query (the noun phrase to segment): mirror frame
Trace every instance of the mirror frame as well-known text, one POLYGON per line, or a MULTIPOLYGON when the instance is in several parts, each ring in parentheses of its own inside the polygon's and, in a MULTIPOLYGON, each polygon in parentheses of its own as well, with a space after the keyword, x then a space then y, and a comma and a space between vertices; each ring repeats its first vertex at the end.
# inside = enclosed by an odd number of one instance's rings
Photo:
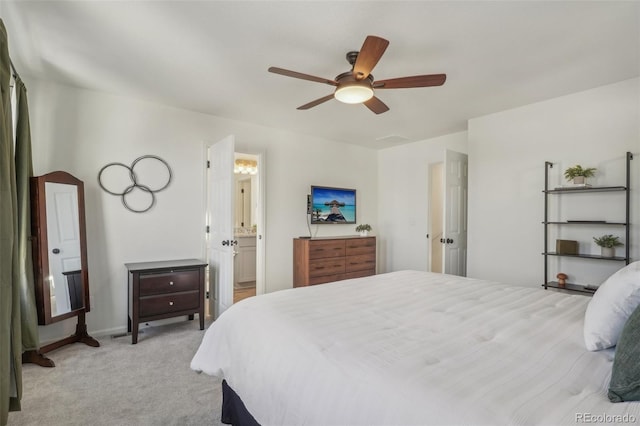
POLYGON ((31 190, 31 210, 32 244, 35 292, 37 309, 38 324, 45 325, 57 322, 90 311, 89 284, 88 278, 86 232, 85 208, 84 203, 84 182, 63 171, 55 171, 44 175, 30 178, 31 190), (47 232, 47 216, 45 186, 47 182, 73 185, 77 187, 79 228, 81 263, 81 276, 84 306, 80 308, 55 316, 51 316, 50 287, 46 278, 49 274, 49 252, 47 232))

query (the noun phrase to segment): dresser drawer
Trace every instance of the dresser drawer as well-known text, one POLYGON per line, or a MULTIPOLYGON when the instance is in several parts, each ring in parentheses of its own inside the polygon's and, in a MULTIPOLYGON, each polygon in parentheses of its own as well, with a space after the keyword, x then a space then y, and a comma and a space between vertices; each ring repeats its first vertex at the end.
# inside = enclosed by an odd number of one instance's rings
POLYGON ((140 298, 139 313, 139 317, 146 317, 180 311, 187 310, 197 310, 200 304, 200 295, 199 291, 193 291, 189 292, 182 292, 163 295, 149 296, 140 298))
POLYGON ((200 283, 200 274, 198 269, 192 270, 170 271, 162 273, 156 273, 140 274, 139 287, 140 296, 152 295, 194 290, 198 290, 200 283))
POLYGON ((345 271, 347 272, 363 270, 370 269, 375 269, 375 254, 373 253, 371 254, 365 254, 353 256, 347 256, 346 258, 345 271))
POLYGON ((341 257, 345 255, 345 242, 342 240, 329 240, 325 241, 313 241, 309 246, 309 259, 315 259, 337 257, 341 257))
POLYGON ((362 270, 350 272, 343 274, 342 279, 350 279, 363 277, 375 275, 375 269, 368 269, 366 270, 362 270))
POLYGON ((339 281, 345 279, 343 274, 337 274, 333 275, 328 275, 315 277, 311 277, 310 276, 308 285, 314 285, 326 283, 335 281, 339 281))
POLYGON ((365 254, 369 254, 373 253, 375 256, 376 238, 357 238, 355 239, 351 239, 345 240, 346 246, 346 256, 365 254))
POLYGON ((309 266, 309 276, 314 277, 337 274, 345 272, 345 260, 343 256, 342 258, 328 259, 322 259, 310 261, 309 266))

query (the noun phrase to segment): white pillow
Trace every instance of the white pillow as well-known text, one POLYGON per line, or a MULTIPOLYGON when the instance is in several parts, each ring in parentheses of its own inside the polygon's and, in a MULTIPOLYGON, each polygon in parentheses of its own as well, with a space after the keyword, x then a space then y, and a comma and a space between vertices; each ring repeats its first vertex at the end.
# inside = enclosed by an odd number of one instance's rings
POLYGON ((584 336, 586 348, 590 351, 595 351, 612 347, 616 345, 625 323, 640 303, 640 261, 636 261, 619 270, 612 275, 600 286, 587 306, 584 323, 584 336))

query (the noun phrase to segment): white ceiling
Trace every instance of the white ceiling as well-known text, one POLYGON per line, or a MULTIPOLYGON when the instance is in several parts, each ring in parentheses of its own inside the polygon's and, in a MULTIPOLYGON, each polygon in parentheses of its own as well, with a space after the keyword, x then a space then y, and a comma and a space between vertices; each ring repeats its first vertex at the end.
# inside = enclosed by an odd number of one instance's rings
POLYGON ((11 56, 23 79, 32 76, 74 86, 130 96, 199 112, 376 148, 381 148, 465 130, 467 119, 639 76, 640 72, 640 2, 598 1, 339 1, 255 1, 48 1, 2 1, 0 14, 8 30, 11 56), (266 72, 270 65, 331 79, 350 68, 344 57, 347 51, 358 50, 369 33, 390 40, 390 46, 372 73, 377 80, 421 74, 447 73, 447 82, 440 87, 377 91, 377 95, 390 107, 390 111, 377 116, 361 105, 348 105, 332 100, 307 111, 297 111, 296 107, 333 92, 332 86, 285 77, 266 72))

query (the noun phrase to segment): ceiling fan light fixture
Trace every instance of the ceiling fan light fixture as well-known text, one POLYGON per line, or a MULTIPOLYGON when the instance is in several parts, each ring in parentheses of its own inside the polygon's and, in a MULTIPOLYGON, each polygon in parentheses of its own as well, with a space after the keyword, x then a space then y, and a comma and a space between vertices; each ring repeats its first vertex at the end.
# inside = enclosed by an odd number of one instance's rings
POLYGON ((340 85, 335 91, 334 95, 337 100, 349 104, 355 104, 362 103, 372 98, 374 93, 370 85, 355 82, 353 83, 340 85))

